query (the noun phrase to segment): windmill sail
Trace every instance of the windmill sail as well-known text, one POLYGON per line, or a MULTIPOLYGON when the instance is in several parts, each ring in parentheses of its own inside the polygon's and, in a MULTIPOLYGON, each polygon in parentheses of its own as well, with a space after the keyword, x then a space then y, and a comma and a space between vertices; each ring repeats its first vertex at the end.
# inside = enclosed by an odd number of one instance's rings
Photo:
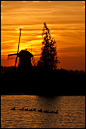
MULTIPOLYGON (((19 41, 18 46, 17 53, 11 54, 8 55, 8 60, 9 58, 9 57, 17 55, 15 61, 15 69, 16 67, 17 59, 19 51, 20 40, 21 34, 21 28, 20 28, 19 41)), ((13 57, 9 59, 15 59, 13 57)))
MULTIPOLYGON (((21 34, 21 27, 20 30, 19 41, 18 46, 17 55, 18 57, 19 47, 21 34)), ((16 68, 17 58, 16 56, 15 64, 15 68, 16 68)))
POLYGON ((20 41, 21 33, 21 29, 20 27, 20 31, 19 40, 18 47, 17 54, 19 51, 19 47, 20 41))
POLYGON ((17 53, 13 53, 15 54, 9 54, 8 57, 10 56, 17 55, 17 53))
POLYGON ((17 53, 13 54, 9 54, 7 60, 11 59, 15 59, 17 55, 17 53))

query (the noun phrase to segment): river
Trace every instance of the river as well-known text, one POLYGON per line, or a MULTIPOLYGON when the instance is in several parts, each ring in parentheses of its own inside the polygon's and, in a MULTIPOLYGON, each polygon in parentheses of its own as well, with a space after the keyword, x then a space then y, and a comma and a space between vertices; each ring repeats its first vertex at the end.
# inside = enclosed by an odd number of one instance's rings
POLYGON ((1 128, 85 128, 85 96, 64 96, 46 97, 34 95, 1 95, 1 128), (28 108, 28 110, 31 109, 36 108, 36 111, 32 111, 18 110, 21 109, 24 107, 24 109, 28 108), (57 109, 58 110, 58 114, 54 113, 57 109), (15 111, 10 109, 14 107, 15 107, 15 111), (46 110, 49 110, 48 113, 43 112, 46 110), (42 108, 42 112, 37 111, 42 108), (53 113, 50 113, 50 111, 53 111, 53 113))

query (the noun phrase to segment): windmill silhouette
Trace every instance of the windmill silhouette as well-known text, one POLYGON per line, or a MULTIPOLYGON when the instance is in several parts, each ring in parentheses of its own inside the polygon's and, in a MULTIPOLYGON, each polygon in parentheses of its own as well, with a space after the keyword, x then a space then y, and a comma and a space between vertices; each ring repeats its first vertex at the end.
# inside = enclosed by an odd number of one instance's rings
POLYGON ((24 70, 28 71, 29 70, 30 71, 32 67, 31 62, 31 57, 33 57, 33 56, 29 51, 28 52, 26 48, 26 50, 22 50, 19 52, 20 39, 21 35, 21 29, 20 27, 19 41, 18 46, 17 53, 11 54, 8 55, 8 59, 11 55, 12 56, 16 55, 15 64, 15 71, 16 69, 17 59, 19 56, 19 62, 17 70, 20 71, 24 71, 24 70))

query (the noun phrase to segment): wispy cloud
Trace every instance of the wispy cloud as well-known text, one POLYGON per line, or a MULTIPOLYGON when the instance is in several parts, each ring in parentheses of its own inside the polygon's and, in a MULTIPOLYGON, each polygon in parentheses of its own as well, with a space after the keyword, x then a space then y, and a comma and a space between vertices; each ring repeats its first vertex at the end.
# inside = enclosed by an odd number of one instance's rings
POLYGON ((7 53, 8 54, 13 51, 13 52, 17 50, 19 38, 19 27, 22 27, 21 36, 20 50, 23 49, 28 48, 26 49, 31 50, 31 44, 33 48, 33 53, 36 54, 41 53, 42 41, 43 40, 42 35, 43 24, 45 21, 47 25, 50 30, 51 35, 56 41, 57 48, 58 52, 58 56, 62 56, 65 55, 65 58, 68 54, 71 58, 72 55, 74 58, 74 54, 78 56, 83 55, 84 51, 85 43, 85 9, 84 11, 85 5, 85 1, 38 1, 5 1, 4 4, 1 0, 1 50, 1 56, 3 53, 3 55, 7 53))
POLYGON ((68 53, 66 52, 84 52, 85 54, 85 50, 84 46, 72 46, 74 47, 69 47, 58 49, 58 52, 64 53, 64 52, 68 53))

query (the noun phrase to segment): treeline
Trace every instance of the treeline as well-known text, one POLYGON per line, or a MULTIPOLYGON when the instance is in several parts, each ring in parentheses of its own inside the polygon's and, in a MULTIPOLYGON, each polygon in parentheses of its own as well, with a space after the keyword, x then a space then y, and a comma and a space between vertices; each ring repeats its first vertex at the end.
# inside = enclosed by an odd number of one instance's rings
MULTIPOLYGON (((66 74, 79 75, 84 75, 85 73, 85 71, 83 70, 66 70, 62 68, 60 69, 53 70, 59 72, 61 74, 66 74)), ((1 66, 1 72, 12 71, 16 68, 13 66, 9 67, 3 66, 1 66)), ((33 70, 36 69, 39 70, 39 68, 35 66, 35 68, 33 66, 33 70)), ((42 72, 42 69, 41 70, 42 72)))
POLYGON ((28 71, 22 71, 18 73, 18 71, 13 70, 13 69, 2 74, 1 78, 1 82, 2 86, 1 94, 11 94, 9 93, 16 94, 14 93, 18 94, 20 93, 29 94, 44 95, 48 96, 57 95, 62 95, 69 94, 67 95, 74 94, 83 94, 84 90, 85 91, 84 87, 85 83, 85 72, 82 70, 74 70, 76 71, 70 70, 71 71, 63 69, 47 70, 47 71, 43 69, 39 69, 38 67, 33 67, 32 71, 29 73, 26 72, 28 71))
POLYGON ((3 66, 1 66, 1 72, 4 72, 14 70, 14 66, 9 67, 3 66))

